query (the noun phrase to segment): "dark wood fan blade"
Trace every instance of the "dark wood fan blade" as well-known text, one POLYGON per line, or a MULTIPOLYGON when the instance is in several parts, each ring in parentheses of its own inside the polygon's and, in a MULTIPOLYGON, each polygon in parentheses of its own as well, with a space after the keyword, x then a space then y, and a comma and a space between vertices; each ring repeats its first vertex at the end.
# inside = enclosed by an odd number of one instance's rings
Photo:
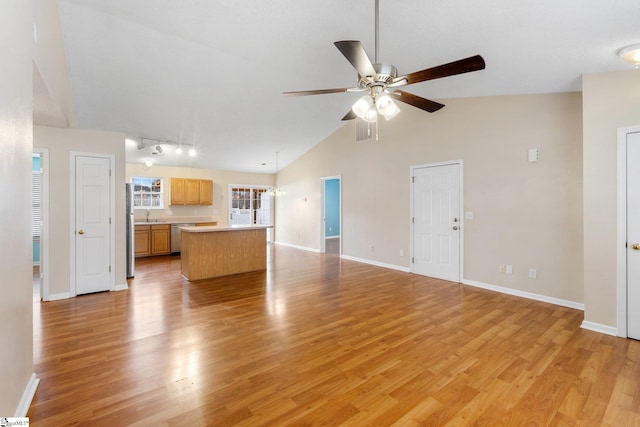
POLYGON ((360 41, 336 41, 334 44, 346 58, 356 70, 361 77, 372 76, 376 76, 376 72, 360 41))
POLYGON ((388 94, 398 100, 428 112, 432 113, 444 107, 444 105, 434 101, 426 99, 410 93, 402 91, 397 90, 388 94))
POLYGON ((355 118, 357 117, 355 113, 350 109, 348 113, 340 120, 345 121, 356 119, 355 118))
POLYGON ((283 95, 290 96, 295 96, 316 95, 323 94, 338 93, 347 92, 350 88, 335 88, 333 89, 310 90, 304 91, 297 91, 283 92, 283 95))
POLYGON ((411 84, 434 79, 481 70, 485 68, 485 64, 484 59, 479 55, 474 56, 434 67, 411 73, 405 76, 407 80, 407 84, 411 84))

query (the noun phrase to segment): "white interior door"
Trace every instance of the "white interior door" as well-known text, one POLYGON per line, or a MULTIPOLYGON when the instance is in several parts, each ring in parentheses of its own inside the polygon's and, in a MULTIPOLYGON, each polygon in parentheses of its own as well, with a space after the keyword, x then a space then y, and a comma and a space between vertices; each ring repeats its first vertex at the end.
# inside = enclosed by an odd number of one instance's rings
POLYGON ((110 205, 111 196, 110 181, 110 159, 102 157, 75 156, 75 273, 76 295, 111 290, 111 270, 110 261, 111 243, 110 238, 111 234, 110 205))
POLYGON ((413 272, 419 274, 459 282, 460 278, 460 204, 461 165, 456 163, 415 168, 413 172, 412 195, 413 204, 412 235, 413 246, 412 250, 413 272))
POLYGON ((629 338, 640 339, 640 166, 640 133, 628 133, 627 138, 627 258, 627 334, 629 338))

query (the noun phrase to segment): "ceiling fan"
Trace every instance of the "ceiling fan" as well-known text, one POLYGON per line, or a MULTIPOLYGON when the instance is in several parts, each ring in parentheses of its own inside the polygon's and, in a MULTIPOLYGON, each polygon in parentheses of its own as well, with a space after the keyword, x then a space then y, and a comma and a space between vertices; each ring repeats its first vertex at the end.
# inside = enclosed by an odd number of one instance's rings
POLYGON ((282 94, 290 96, 298 96, 348 92, 366 92, 366 94, 355 103, 350 111, 341 120, 351 120, 357 117, 371 123, 376 122, 378 115, 382 115, 388 120, 394 117, 400 111, 393 99, 406 103, 423 110, 431 113, 441 109, 445 105, 398 89, 398 87, 435 79, 481 70, 485 68, 484 58, 478 55, 399 76, 396 67, 390 64, 380 63, 378 59, 379 21, 379 0, 375 0, 375 62, 371 62, 361 42, 353 40, 338 41, 334 44, 351 64, 358 73, 358 81, 355 87, 285 92, 282 94))

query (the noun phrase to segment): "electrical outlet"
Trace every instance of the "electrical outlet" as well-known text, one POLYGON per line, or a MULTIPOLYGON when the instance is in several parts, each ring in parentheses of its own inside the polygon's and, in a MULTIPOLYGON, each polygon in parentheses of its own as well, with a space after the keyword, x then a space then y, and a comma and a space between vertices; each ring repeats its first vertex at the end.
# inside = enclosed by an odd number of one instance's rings
POLYGON ((512 265, 506 265, 506 274, 513 274, 513 269, 512 265))
POLYGON ((399 252, 399 256, 402 257, 404 256, 404 250, 401 249, 399 252))
POLYGON ((505 265, 501 264, 499 266, 499 271, 500 273, 504 273, 506 272, 506 268, 505 265))
POLYGON ((537 271, 538 270, 530 268, 532 269, 529 269, 529 278, 530 278, 534 279, 537 278, 537 271))

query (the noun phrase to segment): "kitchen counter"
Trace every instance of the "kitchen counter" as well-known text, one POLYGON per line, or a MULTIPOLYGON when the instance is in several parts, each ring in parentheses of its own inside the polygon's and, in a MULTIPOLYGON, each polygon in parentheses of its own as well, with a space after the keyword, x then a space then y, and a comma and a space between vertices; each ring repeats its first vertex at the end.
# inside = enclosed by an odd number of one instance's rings
POLYGON ((271 228, 273 226, 262 226, 240 225, 234 225, 230 226, 223 227, 219 226, 188 226, 180 227, 180 229, 186 232, 194 233, 211 232, 231 231, 244 230, 254 230, 271 228))
POLYGON ((222 227, 214 226, 181 227, 181 271, 183 276, 190 281, 198 280, 254 271, 266 270, 267 266, 266 245, 266 231, 269 226, 245 226, 222 227))

